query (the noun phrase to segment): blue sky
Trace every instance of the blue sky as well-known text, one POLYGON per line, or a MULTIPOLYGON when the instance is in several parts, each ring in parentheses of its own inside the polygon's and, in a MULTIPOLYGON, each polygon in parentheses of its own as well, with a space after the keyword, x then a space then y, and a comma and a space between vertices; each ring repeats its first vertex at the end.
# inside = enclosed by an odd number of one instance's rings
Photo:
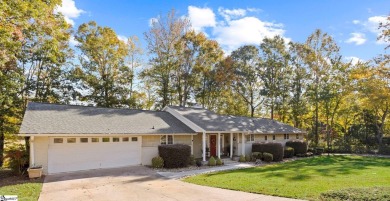
POLYGON ((80 0, 63 0, 63 5, 58 10, 64 14, 69 22, 74 24, 75 30, 81 24, 92 20, 97 22, 100 26, 112 27, 121 38, 135 35, 139 37, 145 48, 146 46, 143 35, 149 28, 149 21, 159 15, 165 15, 170 9, 175 9, 178 15, 189 17, 193 24, 194 29, 205 32, 209 38, 217 40, 227 53, 245 44, 259 44, 264 37, 271 37, 277 34, 281 35, 287 39, 297 42, 304 42, 308 36, 318 28, 331 35, 340 47, 342 55, 348 59, 357 59, 368 60, 379 54, 385 53, 385 43, 375 40, 379 33, 377 29, 379 21, 384 21, 385 17, 390 14, 390 0, 329 0, 325 1, 307 0, 284 1, 268 0, 257 0, 221 1, 217 0, 207 1, 178 1, 171 0, 160 1, 134 0, 130 1, 80 0))

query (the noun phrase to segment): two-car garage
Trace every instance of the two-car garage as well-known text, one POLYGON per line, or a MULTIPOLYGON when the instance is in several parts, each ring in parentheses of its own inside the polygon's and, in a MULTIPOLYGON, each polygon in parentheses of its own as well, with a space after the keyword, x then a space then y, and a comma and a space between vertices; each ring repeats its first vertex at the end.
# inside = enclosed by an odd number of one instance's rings
POLYGON ((94 169, 120 167, 141 164, 141 143, 142 138, 139 136, 133 136, 129 137, 49 137, 48 154, 48 174, 94 169))

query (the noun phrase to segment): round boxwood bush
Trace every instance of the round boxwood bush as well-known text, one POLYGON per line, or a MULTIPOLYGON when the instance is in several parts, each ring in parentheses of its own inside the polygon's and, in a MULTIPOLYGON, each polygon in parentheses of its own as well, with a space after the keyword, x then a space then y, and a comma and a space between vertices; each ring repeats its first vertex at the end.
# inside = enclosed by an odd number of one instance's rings
POLYGON ((196 165, 197 167, 201 167, 202 165, 202 161, 200 160, 196 160, 196 165))
POLYGON ((195 165, 196 164, 196 160, 194 156, 195 155, 190 155, 189 161, 189 165, 195 165))
POLYGON ((217 166, 223 165, 223 163, 221 159, 219 158, 217 158, 216 163, 217 166))
POLYGON ((294 153, 295 155, 300 154, 306 154, 308 150, 308 147, 307 142, 303 141, 287 141, 286 144, 286 146, 291 147, 294 149, 294 153))
POLYGON ((265 153, 263 152, 271 153, 273 156, 273 160, 276 161, 282 161, 284 156, 284 152, 283 145, 280 143, 275 143, 271 142, 269 143, 253 143, 252 146, 252 152, 258 152, 265 153))
POLYGON ((188 145, 178 144, 174 144, 172 145, 160 145, 158 146, 159 156, 163 158, 164 162, 164 167, 167 168, 175 168, 186 167, 189 165, 191 152, 191 147, 188 145))
POLYGON ((248 153, 248 155, 245 155, 245 160, 246 162, 250 162, 251 161, 251 157, 248 153))
POLYGON ((262 159, 262 153, 260 152, 252 152, 252 157, 254 160, 261 159, 262 159))
POLYGON ((211 156, 208 162, 208 165, 211 166, 215 166, 216 165, 216 161, 214 157, 212 156, 211 156))
POLYGON ((239 159, 239 162, 246 162, 245 156, 243 155, 241 155, 239 159))
POLYGON ((263 159, 265 162, 269 162, 273 161, 273 155, 270 153, 264 152, 263 155, 263 159))
POLYGON ((157 156, 157 157, 152 158, 152 167, 155 168, 162 168, 164 165, 164 161, 162 157, 157 156))
POLYGON ((294 149, 292 147, 286 146, 284 149, 284 157, 286 158, 290 158, 294 156, 294 149))

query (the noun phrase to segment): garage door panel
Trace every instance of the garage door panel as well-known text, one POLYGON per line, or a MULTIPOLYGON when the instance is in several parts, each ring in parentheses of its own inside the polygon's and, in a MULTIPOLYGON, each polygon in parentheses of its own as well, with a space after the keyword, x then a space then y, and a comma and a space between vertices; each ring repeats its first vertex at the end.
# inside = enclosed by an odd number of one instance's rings
MULTIPOLYGON (((68 172, 82 170, 117 167, 141 164, 141 144, 139 141, 133 142, 110 142, 88 143, 67 143, 57 144, 51 143, 49 146, 48 161, 49 165, 48 170, 49 174, 63 172, 68 172)), ((78 138, 76 142, 79 142, 78 138)))

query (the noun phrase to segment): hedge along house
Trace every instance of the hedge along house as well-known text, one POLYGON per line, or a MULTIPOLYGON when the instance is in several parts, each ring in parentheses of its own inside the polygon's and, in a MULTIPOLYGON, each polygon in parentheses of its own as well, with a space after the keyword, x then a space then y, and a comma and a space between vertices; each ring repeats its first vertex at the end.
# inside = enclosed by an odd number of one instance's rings
POLYGON ((162 144, 185 144, 190 146, 192 154, 197 158, 202 158, 205 162, 208 156, 230 156, 246 154, 251 153, 251 143, 256 142, 285 142, 292 139, 303 139, 305 132, 274 120, 220 115, 205 109, 169 106, 160 111, 153 111, 105 108, 37 103, 30 102, 27 107, 20 131, 20 136, 30 136, 30 165, 42 165, 44 174, 50 174, 92 169, 119 167, 133 165, 150 165, 153 157, 158 156, 158 146, 162 144))
POLYGON ((192 108, 184 107, 170 106, 162 109, 170 113, 188 126, 198 134, 193 136, 193 153, 196 158, 202 157, 203 161, 206 161, 206 158, 210 156, 215 156, 217 157, 226 156, 230 157, 251 154, 252 148, 252 143, 265 142, 278 142, 284 145, 287 141, 294 140, 304 140, 306 132, 275 120, 264 118, 254 118, 235 116, 220 115, 206 109, 200 108, 192 108))

